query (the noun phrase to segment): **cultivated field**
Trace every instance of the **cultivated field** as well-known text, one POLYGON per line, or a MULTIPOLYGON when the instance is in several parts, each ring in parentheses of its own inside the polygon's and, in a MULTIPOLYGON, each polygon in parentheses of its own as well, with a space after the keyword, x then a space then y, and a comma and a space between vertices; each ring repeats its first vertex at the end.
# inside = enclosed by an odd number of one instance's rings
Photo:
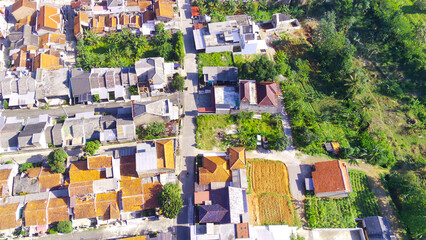
POLYGON ((287 169, 284 163, 276 161, 258 160, 248 160, 249 193, 248 198, 251 224, 255 225, 276 224, 286 224, 293 225, 297 223, 294 213, 294 207, 291 201, 291 197, 288 182, 288 174, 287 169))

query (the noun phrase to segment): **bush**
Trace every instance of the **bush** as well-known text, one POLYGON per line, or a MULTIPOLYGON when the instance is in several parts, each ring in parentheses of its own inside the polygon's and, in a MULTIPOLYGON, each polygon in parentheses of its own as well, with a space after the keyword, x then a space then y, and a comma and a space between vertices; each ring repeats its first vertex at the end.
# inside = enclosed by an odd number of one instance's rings
POLYGON ((95 102, 99 102, 100 101, 100 97, 99 94, 96 94, 92 96, 92 101, 95 102))
POLYGON ((183 77, 177 73, 176 72, 173 76, 173 81, 171 85, 172 85, 173 89, 175 89, 177 91, 183 91, 185 87, 185 81, 183 77))
POLYGON ((8 109, 9 108, 8 103, 8 101, 7 100, 3 100, 3 109, 8 109))
POLYGON ((57 123, 63 123, 67 117, 68 116, 64 115, 63 116, 62 115, 60 119, 58 119, 57 123))
POLYGON ((49 154, 47 159, 52 172, 59 173, 64 173, 66 169, 65 167, 65 163, 68 157, 68 156, 64 149, 60 148, 59 148, 49 154))
POLYGON ((57 228, 51 228, 48 230, 48 234, 57 234, 58 232, 57 228))
POLYGON ((165 128, 165 123, 159 122, 152 122, 154 123, 150 123, 145 131, 145 135, 148 136, 156 137, 160 136, 160 135, 165 133, 166 129, 165 128))
POLYGON ((179 185, 177 184, 167 183, 167 184, 163 186, 163 190, 158 196, 158 201, 163 214, 166 218, 170 218, 171 219, 176 218, 182 207, 183 201, 182 197, 181 196, 181 189, 179 185))
POLYGON ((98 150, 100 147, 100 142, 97 140, 93 141, 86 142, 84 149, 85 153, 86 153, 91 156, 93 156, 95 154, 96 150, 98 150))
POLYGON ((69 233, 73 231, 71 230, 73 230, 71 221, 61 221, 60 223, 59 221, 57 228, 59 232, 64 233, 69 233))
POLYGON ((21 173, 31 168, 41 167, 42 163, 43 162, 39 162, 37 163, 24 163, 20 166, 19 171, 21 173))
POLYGON ((129 91, 131 95, 139 95, 137 86, 135 85, 129 87, 129 91))

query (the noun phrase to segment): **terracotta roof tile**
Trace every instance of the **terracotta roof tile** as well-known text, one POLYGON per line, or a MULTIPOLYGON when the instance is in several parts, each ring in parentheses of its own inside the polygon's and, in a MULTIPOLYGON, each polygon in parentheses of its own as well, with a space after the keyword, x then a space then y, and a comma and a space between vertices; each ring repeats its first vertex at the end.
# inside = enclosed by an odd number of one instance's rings
POLYGON ((205 26, 201 23, 195 23, 197 24, 193 24, 193 28, 194 30, 201 29, 205 26))
POLYGON ((137 178, 138 176, 136 170, 135 155, 131 155, 129 156, 124 156, 120 157, 120 169, 121 179, 124 180, 128 179, 137 178))
POLYGON ((36 7, 37 6, 36 2, 31 1, 27 0, 17 0, 12 6, 12 13, 16 20, 19 20, 25 17, 30 16, 37 10, 36 7))
POLYGON ((50 48, 50 45, 55 44, 65 44, 66 42, 66 38, 65 34, 48 33, 39 37, 39 48, 50 48))
POLYGON ((68 186, 69 195, 70 197, 75 196, 85 195, 88 194, 93 193, 93 181, 88 181, 84 182, 78 182, 70 183, 69 188, 68 186))
POLYGON ((104 32, 105 22, 105 16, 101 16, 99 15, 93 18, 92 19, 92 26, 91 31, 95 33, 102 33, 104 32))
POLYGON ((162 186, 160 183, 156 182, 157 183, 147 183, 143 185, 143 209, 153 209, 159 207, 157 198, 159 193, 162 191, 162 186))
POLYGON ((49 200, 48 209, 48 223, 54 223, 62 221, 67 221, 69 220, 69 216, 68 209, 69 198, 65 198, 52 198, 49 200))
POLYGON ((115 219, 119 219, 120 215, 118 207, 118 197, 117 192, 107 192, 109 193, 104 193, 96 194, 96 199, 95 203, 96 209, 96 216, 100 217, 104 220, 115 219))
POLYGON ((143 14, 143 22, 146 23, 146 22, 154 20, 154 12, 150 10, 146 11, 143 14))
POLYGON ((191 16, 195 17, 196 16, 200 16, 199 7, 197 6, 191 6, 191 16))
POLYGON ((42 29, 52 31, 58 31, 60 28, 61 23, 61 19, 60 10, 57 8, 51 6, 45 5, 40 8, 40 13, 37 20, 37 31, 41 30, 42 29))
POLYGON ((139 211, 143 210, 143 199, 142 195, 138 195, 136 196, 122 197, 123 212, 130 212, 139 211))
POLYGON ((160 168, 175 169, 174 152, 174 145, 173 140, 165 140, 161 141, 157 141, 156 143, 157 157, 157 168, 160 168))
POLYGON ((164 17, 173 19, 174 18, 174 14, 173 3, 172 3, 168 1, 158 1, 154 3, 154 8, 156 17, 164 17))
POLYGON ((313 181, 314 185, 314 190, 316 194, 320 193, 324 193, 342 191, 351 192, 349 177, 347 173, 347 169, 345 163, 341 162, 337 160, 330 161, 320 162, 315 163, 315 171, 312 172, 313 181))
POLYGON ((118 20, 116 16, 110 14, 110 15, 107 16, 106 21, 106 25, 107 27, 116 28, 117 26, 117 20, 118 20))
POLYGON ((228 148, 229 161, 230 167, 231 170, 238 169, 243 169, 245 168, 246 160, 245 148, 243 147, 235 147, 233 148, 228 148))
POLYGON ((120 24, 125 26, 128 25, 129 25, 130 20, 130 16, 122 13, 122 14, 119 15, 120 24))
POLYGON ((24 212, 25 224, 25 226, 32 226, 43 225, 47 224, 47 209, 48 199, 42 199, 44 200, 29 201, 26 205, 24 212))
POLYGON ((228 164, 226 160, 224 157, 216 156, 204 156, 203 161, 203 167, 199 167, 199 184, 202 185, 206 185, 211 183, 212 182, 229 182, 232 180, 231 177, 231 173, 229 169, 228 164))
POLYGON ((139 7, 141 10, 142 11, 147 9, 152 5, 151 1, 139 1, 138 3, 139 7))
POLYGON ((34 71, 39 68, 41 68, 49 70, 54 70, 58 69, 62 67, 63 66, 59 64, 59 58, 55 56, 41 53, 42 54, 39 54, 35 57, 33 65, 33 69, 34 71))
POLYGON ((17 204, 11 204, 1 205, 0 208, 0 220, 1 218, 0 225, 0 230, 9 229, 18 227, 18 222, 16 218, 16 213, 18 209, 19 205, 19 203, 15 203, 17 204))
POLYGON ((32 178, 38 177, 40 175, 41 171, 41 167, 37 167, 35 168, 30 168, 25 171, 25 172, 27 175, 27 177, 32 178))
POLYGON ((74 208, 74 215, 75 219, 93 218, 96 217, 95 206, 95 201, 94 197, 90 197, 92 196, 88 197, 81 197, 76 199, 76 204, 74 208))
POLYGON ((53 188, 61 185, 62 183, 62 174, 60 173, 54 173, 49 170, 51 169, 47 167, 43 167, 39 177, 39 184, 41 191, 46 191, 53 188))
POLYGON ((98 169, 111 168, 112 166, 112 157, 110 156, 93 156, 87 158, 88 165, 88 169, 92 169, 94 170, 98 169))
POLYGON ((280 95, 279 86, 279 84, 275 82, 259 82, 261 83, 257 83, 257 97, 258 105, 269 106, 277 106, 278 104, 278 97, 276 96, 280 95))
POLYGON ((87 167, 87 161, 79 161, 71 163, 71 164, 69 172, 70 179, 70 183, 73 183, 87 181, 91 181, 103 179, 106 179, 106 175, 105 171, 93 170, 88 170, 87 167))

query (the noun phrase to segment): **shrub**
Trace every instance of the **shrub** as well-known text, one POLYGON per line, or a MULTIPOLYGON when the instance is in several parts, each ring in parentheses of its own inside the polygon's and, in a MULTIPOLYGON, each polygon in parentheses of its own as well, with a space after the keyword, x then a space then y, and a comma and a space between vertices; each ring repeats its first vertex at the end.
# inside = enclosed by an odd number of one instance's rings
POLYGON ((69 233, 73 231, 71 230, 73 230, 71 221, 61 221, 60 223, 59 221, 57 228, 59 232, 64 233, 69 233))
POLYGON ((48 162, 52 172, 59 173, 64 173, 66 169, 65 168, 65 161, 67 160, 68 156, 64 149, 60 148, 52 152, 48 155, 48 162))
POLYGON ((84 149, 84 150, 88 155, 93 156, 95 154, 96 150, 98 150, 100 146, 100 142, 97 140, 93 141, 86 142, 84 149))
POLYGON ((184 88, 185 82, 185 81, 183 77, 177 73, 176 72, 173 76, 173 81, 171 85, 176 91, 183 91, 185 87, 184 88))
POLYGON ((140 95, 138 93, 138 89, 136 85, 131 86, 129 87, 129 91, 131 95, 140 95))
POLYGON ((92 96, 92 101, 95 102, 99 102, 100 100, 100 96, 97 94, 96 94, 92 96))

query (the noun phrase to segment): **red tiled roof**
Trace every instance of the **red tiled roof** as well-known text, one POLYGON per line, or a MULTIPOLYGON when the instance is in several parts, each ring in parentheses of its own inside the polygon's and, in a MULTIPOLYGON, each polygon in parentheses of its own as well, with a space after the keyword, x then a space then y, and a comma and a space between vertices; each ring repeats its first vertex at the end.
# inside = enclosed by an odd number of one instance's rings
POLYGON ((194 204, 204 204, 205 201, 209 201, 210 199, 210 191, 203 191, 199 192, 194 192, 194 204))
POLYGON ((315 163, 315 171, 312 172, 313 181, 314 185, 314 190, 316 194, 321 193, 336 192, 340 191, 351 192, 350 181, 347 172, 346 164, 338 160, 319 162, 315 163))
POLYGON ((201 29, 205 26, 201 23, 197 23, 193 25, 193 28, 194 30, 201 29))
POLYGON ((269 106, 277 106, 278 104, 278 97, 276 96, 280 95, 279 86, 279 84, 275 82, 260 82, 258 83, 257 84, 257 95, 258 105, 269 106))
POLYGON ((15 203, 17 204, 11 204, 1 205, 0 208, 0 220, 1 218, 0 225, 0 230, 9 229, 18 227, 18 222, 16 218, 16 213, 19 206, 19 203, 15 203))
POLYGON ((191 9, 191 16, 194 16, 192 17, 196 16, 200 16, 199 7, 197 6, 192 6, 191 9))
POLYGON ((231 170, 238 169, 243 169, 245 168, 246 160, 245 148, 243 147, 234 147, 232 148, 228 148, 229 162, 230 168, 231 170))
POLYGON ((174 18, 174 14, 173 5, 171 2, 167 1, 158 1, 154 3, 154 8, 156 17, 164 17, 172 19, 174 18))

